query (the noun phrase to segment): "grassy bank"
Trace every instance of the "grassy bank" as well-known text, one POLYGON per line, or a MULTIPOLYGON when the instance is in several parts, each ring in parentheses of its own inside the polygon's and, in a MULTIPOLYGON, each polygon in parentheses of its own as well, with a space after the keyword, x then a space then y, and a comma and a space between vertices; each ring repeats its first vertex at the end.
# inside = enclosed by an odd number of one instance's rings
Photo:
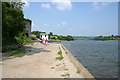
POLYGON ((60 40, 56 39, 58 40, 52 39, 52 42, 61 42, 61 40, 60 40))
POLYGON ((12 53, 10 56, 19 57, 23 57, 24 55, 25 52, 26 54, 26 50, 23 48, 19 48, 21 49, 17 49, 13 52, 12 53))

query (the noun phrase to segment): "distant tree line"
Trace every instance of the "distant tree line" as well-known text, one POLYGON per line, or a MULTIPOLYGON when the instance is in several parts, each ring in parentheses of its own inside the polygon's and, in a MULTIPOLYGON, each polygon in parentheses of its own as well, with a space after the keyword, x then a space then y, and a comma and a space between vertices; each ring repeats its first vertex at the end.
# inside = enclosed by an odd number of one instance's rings
POLYGON ((61 40, 65 40, 69 41, 74 40, 74 37, 70 36, 71 35, 63 36, 53 35, 53 33, 51 31, 49 34, 50 37, 48 38, 53 39, 57 40, 55 39, 61 40), (51 36, 52 36, 52 37, 51 38, 51 36))
POLYGON ((58 36, 58 39, 61 40, 65 40, 70 41, 74 40, 74 37, 73 37, 69 35, 67 36, 58 36))
POLYGON ((120 40, 120 36, 118 35, 112 35, 110 36, 99 36, 94 38, 93 40, 120 40))
MULTIPOLYGON (((51 31, 48 35, 49 35, 49 39, 60 40, 65 40, 69 41, 74 40, 74 37, 70 36, 71 35, 66 36, 62 36, 54 35, 53 34, 51 31)), ((32 34, 36 35, 37 38, 40 38, 40 33, 47 33, 45 32, 38 31, 34 31, 30 34, 32 34)))
POLYGON ((30 33, 36 35, 37 38, 40 38, 40 33, 47 33, 45 32, 38 31, 34 31, 30 33))

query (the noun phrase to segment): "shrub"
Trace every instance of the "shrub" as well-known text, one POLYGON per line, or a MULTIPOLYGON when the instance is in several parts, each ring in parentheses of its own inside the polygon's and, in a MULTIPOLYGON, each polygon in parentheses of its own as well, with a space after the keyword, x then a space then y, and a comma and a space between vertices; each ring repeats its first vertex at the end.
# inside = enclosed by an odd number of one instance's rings
POLYGON ((80 70, 77 70, 78 75, 80 72, 80 70))
POLYGON ((60 55, 62 55, 61 49, 58 53, 60 55))
POLYGON ((17 42, 17 43, 21 44, 20 43, 24 45, 27 44, 31 44, 35 42, 24 34, 26 33, 19 33, 18 36, 15 37, 15 38, 17 42))
POLYGON ((25 56, 19 53, 26 53, 25 49, 18 49, 9 56, 20 57, 25 56))
POLYGON ((56 57, 57 60, 61 60, 65 57, 61 56, 60 57, 56 57))

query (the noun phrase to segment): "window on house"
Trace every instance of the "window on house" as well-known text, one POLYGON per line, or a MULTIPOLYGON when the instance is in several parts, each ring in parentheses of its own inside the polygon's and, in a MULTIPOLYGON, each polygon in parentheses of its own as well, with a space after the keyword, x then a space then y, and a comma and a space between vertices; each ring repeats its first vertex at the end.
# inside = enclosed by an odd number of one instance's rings
POLYGON ((42 34, 41 37, 42 39, 42 34))
POLYGON ((46 35, 45 36, 46 38, 46 35))

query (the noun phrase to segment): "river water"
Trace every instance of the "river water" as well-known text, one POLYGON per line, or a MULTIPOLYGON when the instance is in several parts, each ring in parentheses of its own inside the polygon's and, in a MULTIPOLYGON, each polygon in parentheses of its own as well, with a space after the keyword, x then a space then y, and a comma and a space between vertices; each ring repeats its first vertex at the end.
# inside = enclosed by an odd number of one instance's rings
POLYGON ((118 78, 118 41, 103 41, 87 40, 81 40, 79 41, 65 41, 61 42, 72 54, 89 72, 95 77, 98 78, 118 78))

